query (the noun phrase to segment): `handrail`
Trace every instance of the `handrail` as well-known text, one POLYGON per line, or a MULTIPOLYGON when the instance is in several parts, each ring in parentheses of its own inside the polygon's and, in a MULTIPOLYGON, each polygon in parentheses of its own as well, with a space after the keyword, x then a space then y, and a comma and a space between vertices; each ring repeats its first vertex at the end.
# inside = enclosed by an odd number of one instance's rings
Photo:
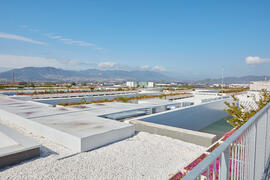
POLYGON ((183 177, 183 180, 188 180, 195 179, 201 175, 209 166, 214 161, 231 146, 231 144, 235 142, 242 134, 266 112, 270 107, 270 103, 267 104, 267 105, 258 112, 249 120, 237 130, 227 139, 218 147, 204 159, 187 174, 183 177))

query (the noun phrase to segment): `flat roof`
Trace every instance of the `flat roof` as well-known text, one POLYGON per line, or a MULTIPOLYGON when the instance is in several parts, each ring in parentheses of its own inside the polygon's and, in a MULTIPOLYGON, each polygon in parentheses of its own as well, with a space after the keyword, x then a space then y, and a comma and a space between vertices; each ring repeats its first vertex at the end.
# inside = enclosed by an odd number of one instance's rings
POLYGON ((132 137, 116 143, 95 150, 73 155, 72 153, 58 144, 52 142, 46 138, 38 137, 32 135, 37 141, 42 142, 41 155, 42 157, 26 163, 20 164, 7 169, 0 169, 0 179, 21 179, 26 177, 30 177, 34 179, 38 179, 42 177, 46 179, 70 179, 70 177, 74 177, 77 179, 100 179, 102 174, 102 179, 168 179, 191 162, 207 149, 204 147, 163 136, 141 132, 140 132, 132 137))
POLYGON ((37 143, 29 138, 24 136, 9 128, 1 124, 0 125, 0 137, 1 141, 0 148, 0 157, 6 156, 12 154, 24 151, 31 149, 38 148, 41 146, 39 145, 41 144, 37 143))
POLYGON ((81 109, 58 107, 52 107, 39 103, 28 101, 23 101, 7 98, 9 97, 0 97, 0 117, 6 119, 23 127, 29 131, 48 138, 69 148, 77 152, 87 151, 128 137, 134 134, 134 129, 132 125, 99 117, 92 113, 86 109, 81 109))
POLYGON ((25 160, 38 156, 40 153, 40 144, 34 141, 29 138, 24 136, 9 128, 1 124, 0 125, 0 137, 1 141, 0 148, 0 168, 18 163, 25 160))
MULTIPOLYGON (((159 98, 151 99, 139 100, 138 104, 132 103, 113 102, 109 103, 87 104, 79 106, 65 107, 59 106, 55 107, 45 104, 29 101, 18 100, 3 96, 0 97, 0 111, 2 111, 1 116, 5 116, 5 119, 11 119, 11 121, 33 132, 53 140, 67 147, 79 152, 93 149, 131 136, 135 131, 133 125, 101 117, 103 115, 107 115, 121 112, 120 116, 130 116, 129 111, 136 111, 145 108, 167 105, 173 105, 182 102, 193 102, 196 104, 200 104, 203 98, 213 97, 213 95, 195 95, 197 96, 172 101, 160 99, 159 98)), ((111 119, 116 119, 119 117, 114 117, 111 119)))

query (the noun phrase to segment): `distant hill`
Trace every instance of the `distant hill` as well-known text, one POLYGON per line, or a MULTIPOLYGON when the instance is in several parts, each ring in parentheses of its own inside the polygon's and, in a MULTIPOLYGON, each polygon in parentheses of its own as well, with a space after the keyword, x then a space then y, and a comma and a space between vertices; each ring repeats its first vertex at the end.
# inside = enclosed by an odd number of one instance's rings
MULTIPOLYGON (((225 77, 224 79, 224 83, 228 84, 237 83, 249 83, 253 81, 257 81, 270 80, 270 76, 244 76, 242 77, 225 77)), ((220 79, 208 79, 196 81, 196 82, 200 83, 209 84, 220 84, 222 81, 221 77, 220 79)))
POLYGON ((14 71, 15 79, 17 81, 76 81, 99 80, 139 80, 143 81, 166 80, 171 80, 172 78, 165 75, 161 73, 153 71, 135 71, 113 70, 106 70, 90 69, 81 71, 65 70, 52 67, 24 67, 26 68, 14 69, 0 73, 0 80, 12 80, 12 75, 14 71))

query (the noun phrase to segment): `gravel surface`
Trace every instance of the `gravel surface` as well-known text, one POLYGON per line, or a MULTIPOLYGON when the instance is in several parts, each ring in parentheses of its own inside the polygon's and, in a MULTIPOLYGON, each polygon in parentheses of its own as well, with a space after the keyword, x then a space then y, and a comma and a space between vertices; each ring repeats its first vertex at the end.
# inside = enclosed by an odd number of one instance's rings
POLYGON ((36 136, 32 134, 27 133, 24 129, 20 128, 1 120, 0 123, 4 124, 16 130, 20 133, 30 137, 42 144, 41 153, 41 157, 26 161, 14 166, 8 167, 4 169, 0 169, 0 180, 11 179, 16 179, 21 180, 25 179, 29 180, 34 179, 55 179, 59 180, 66 179, 88 179, 92 180, 103 179, 109 180, 114 179, 123 179, 127 180, 138 179, 156 179, 167 179, 180 170, 186 165, 201 154, 206 148, 167 137, 141 132, 138 133, 134 136, 125 140, 114 143, 92 151, 73 155, 69 150, 62 146, 54 143, 43 137, 36 136))

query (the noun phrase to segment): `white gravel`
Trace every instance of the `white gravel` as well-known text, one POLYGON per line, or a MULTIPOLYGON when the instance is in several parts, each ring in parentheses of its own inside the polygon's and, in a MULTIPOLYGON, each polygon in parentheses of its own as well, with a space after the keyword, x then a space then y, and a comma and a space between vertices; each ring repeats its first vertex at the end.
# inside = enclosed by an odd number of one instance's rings
POLYGON ((66 179, 88 179, 92 180, 103 179, 109 180, 114 179, 123 179, 127 180, 140 179, 167 179, 181 169, 195 158, 205 151, 206 148, 167 137, 141 132, 130 138, 119 142, 114 143, 92 151, 78 154, 59 160, 59 159, 72 154, 69 150, 62 146, 52 142, 43 137, 39 137, 28 133, 23 129, 7 123, 8 122, 0 121, 2 123, 13 128, 22 134, 32 137, 35 140, 43 145, 41 149, 41 157, 30 160, 14 166, 8 167, 4 169, 0 169, 0 180, 11 179, 16 179, 20 180, 25 179, 29 180, 34 179, 55 179, 59 180, 66 179))

